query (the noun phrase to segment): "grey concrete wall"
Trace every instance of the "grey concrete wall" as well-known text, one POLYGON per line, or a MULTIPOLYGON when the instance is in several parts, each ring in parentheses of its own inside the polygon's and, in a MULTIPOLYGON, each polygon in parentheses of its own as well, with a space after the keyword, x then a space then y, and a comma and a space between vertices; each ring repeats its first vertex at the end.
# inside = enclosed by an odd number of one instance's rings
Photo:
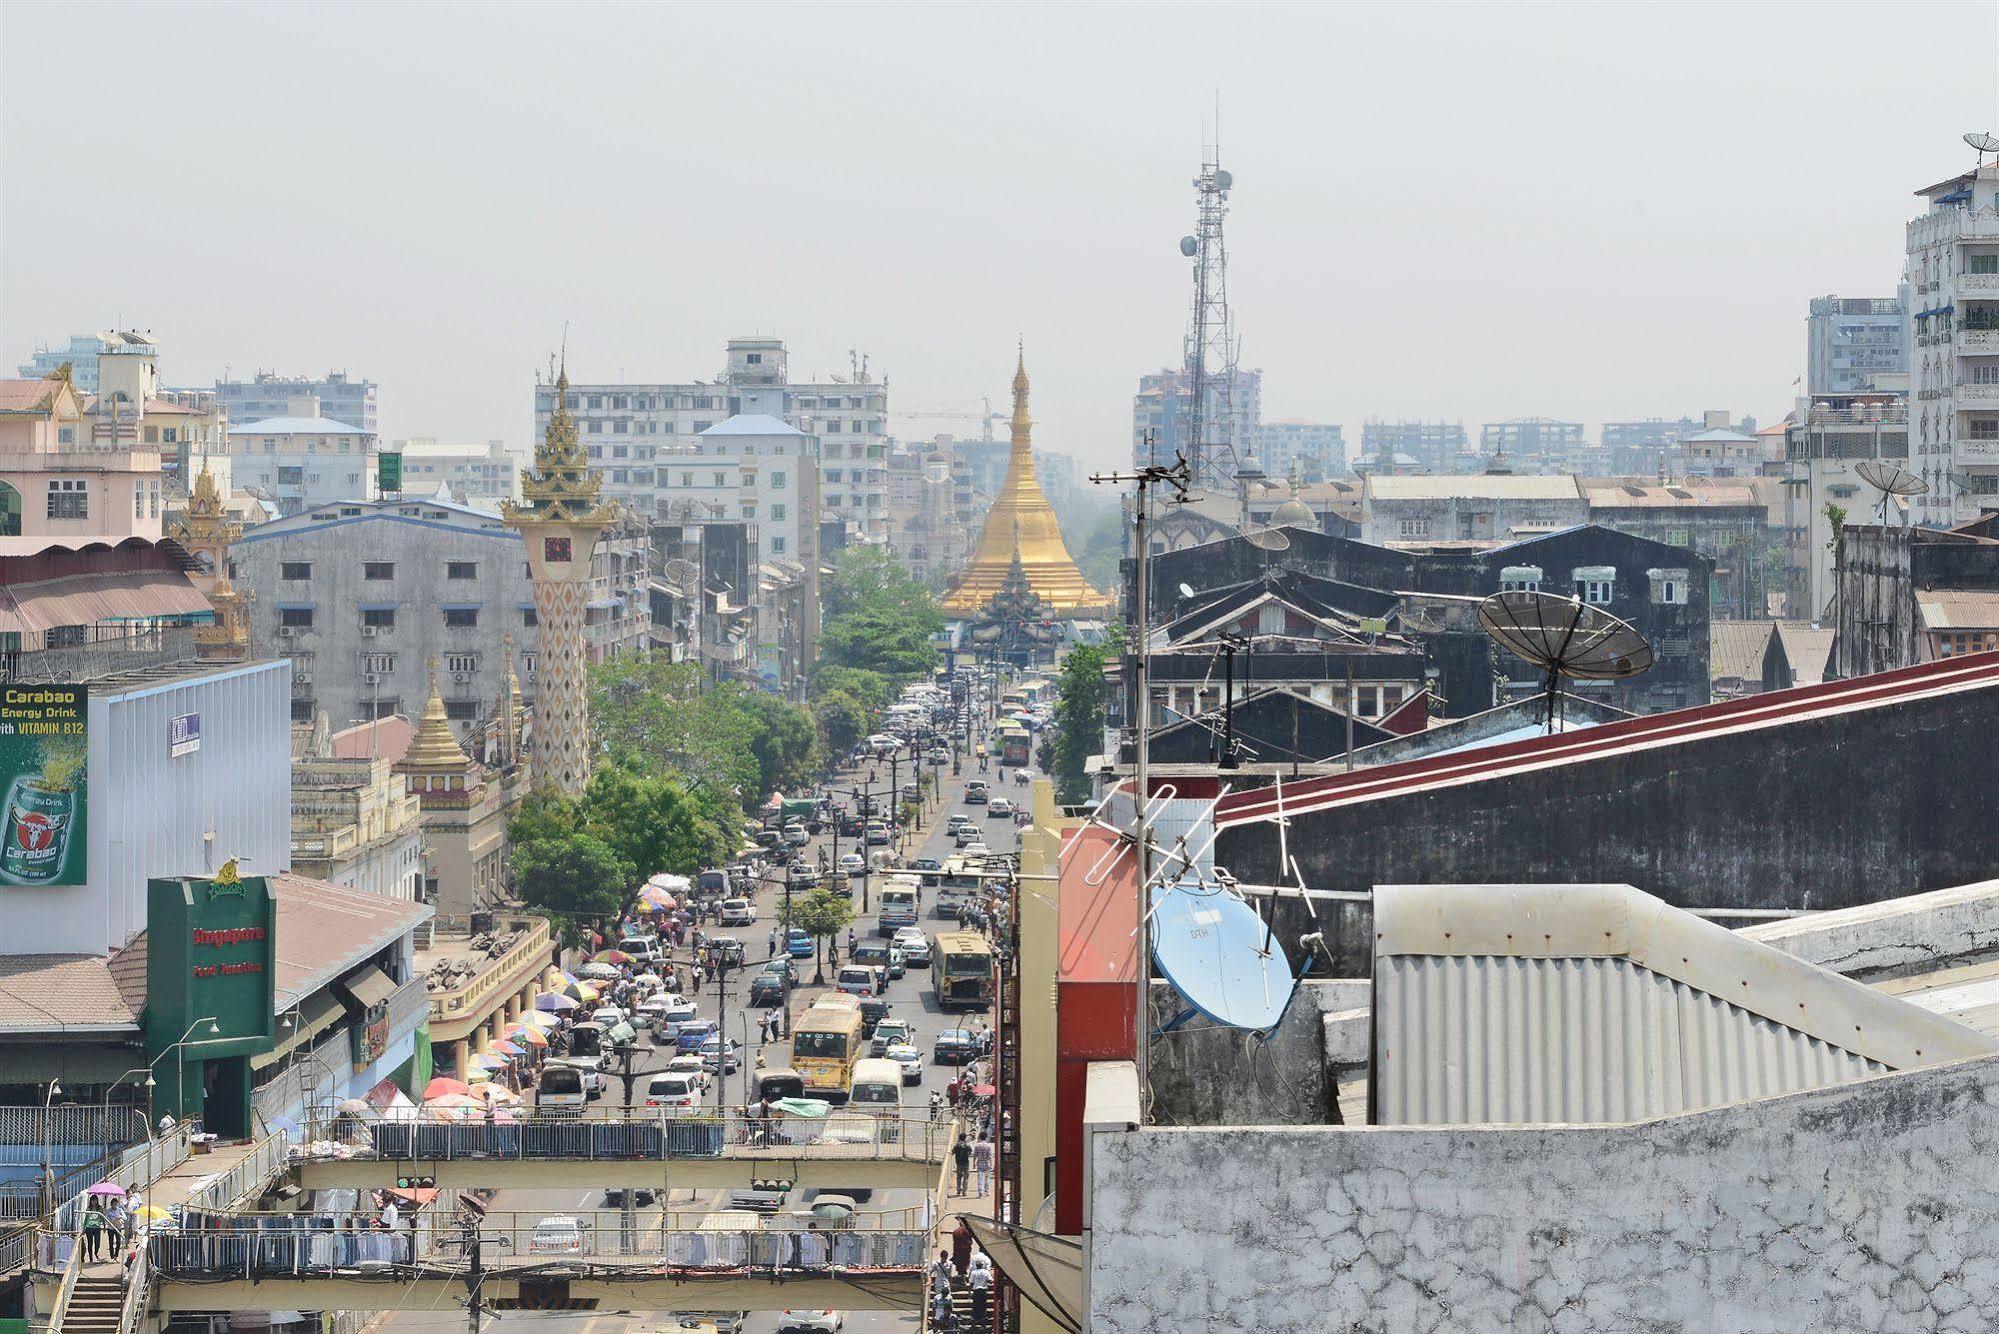
POLYGON ((1094 1146, 1090 1329, 1108 1334, 1166 1331, 1388 1331, 1791 1334, 1804 1330, 1989 1331, 1999 1324, 1999 1057, 1625 1127, 1394 1129, 1159 1129, 1099 1136, 1094 1146))
MULTIPOLYGON (((1302 984, 1275 1032, 1266 1039, 1238 1030, 1219 1028, 1198 1017, 1152 1044, 1149 1077, 1156 1123, 1169 1125, 1319 1125, 1339 1123, 1334 1064, 1329 1064, 1324 1024, 1328 1014, 1364 1010, 1372 988, 1366 980, 1340 979, 1302 984)), ((1150 1001, 1154 1029, 1181 1013, 1186 1004, 1168 983, 1156 981, 1150 1001)))
POLYGON ((1970 963, 1999 952, 1999 881, 1990 880, 1866 905, 1743 928, 1740 934, 1819 966, 1868 981, 1929 971, 1945 964, 1970 963))

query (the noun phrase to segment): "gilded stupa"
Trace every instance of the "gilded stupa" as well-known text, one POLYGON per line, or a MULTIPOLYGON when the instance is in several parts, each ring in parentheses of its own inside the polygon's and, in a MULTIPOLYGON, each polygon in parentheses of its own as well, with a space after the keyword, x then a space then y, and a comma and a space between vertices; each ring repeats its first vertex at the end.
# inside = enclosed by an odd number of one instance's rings
POLYGON ((1102 613, 1113 605, 1112 597, 1088 585, 1066 548, 1057 517, 1038 484, 1032 453, 1028 401, 1029 383, 1022 351, 1014 378, 1009 467, 1001 493, 987 514, 978 542, 954 585, 942 600, 943 611, 953 616, 974 616, 1007 584, 1009 570, 1017 560, 1030 590, 1047 606, 1063 616, 1102 613))

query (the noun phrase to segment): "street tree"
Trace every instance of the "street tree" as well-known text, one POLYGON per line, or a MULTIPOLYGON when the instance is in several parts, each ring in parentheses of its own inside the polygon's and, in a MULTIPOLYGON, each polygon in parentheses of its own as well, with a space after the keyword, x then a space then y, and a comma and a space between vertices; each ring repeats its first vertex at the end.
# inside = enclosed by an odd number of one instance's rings
POLYGON ((794 897, 787 912, 782 912, 785 927, 796 927, 807 932, 815 940, 815 985, 824 983, 825 943, 854 921, 855 915, 851 903, 821 887, 816 887, 803 895, 794 897))
POLYGON ((512 863, 517 891, 528 906, 546 912, 559 923, 566 941, 576 943, 585 924, 614 915, 620 908, 624 888, 631 880, 634 871, 608 844, 587 832, 538 838, 512 848, 512 863))

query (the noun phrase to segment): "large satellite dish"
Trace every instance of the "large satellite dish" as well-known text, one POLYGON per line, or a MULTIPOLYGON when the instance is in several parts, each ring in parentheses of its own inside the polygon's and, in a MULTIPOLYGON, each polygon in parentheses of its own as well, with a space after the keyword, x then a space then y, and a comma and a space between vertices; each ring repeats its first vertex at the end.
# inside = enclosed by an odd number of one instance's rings
POLYGON ((1279 1023, 1296 984, 1285 952, 1254 908, 1222 886, 1189 878, 1155 884, 1149 894, 1153 917, 1151 932, 1154 956, 1162 974, 1196 1011, 1220 1025, 1265 1032, 1279 1023))
POLYGON ((1291 544, 1287 534, 1275 528, 1257 528, 1245 531, 1244 536, 1254 546, 1267 552, 1281 552, 1287 550, 1291 544))
POLYGON ((1963 140, 1981 154, 1989 152, 1999 154, 1999 138, 1985 132, 1968 132, 1963 135, 1963 140))
POLYGON ((1179 244, 1180 253, 1185 257, 1194 257, 1198 251, 1198 243, 1195 237, 1191 235, 1181 237, 1179 244))
POLYGON ((1929 485, 1909 470, 1884 460, 1866 459, 1855 464, 1855 473, 1881 494, 1880 511, 1882 527, 1886 527, 1890 498, 1905 497, 1927 494, 1929 485))
POLYGON ((1584 601, 1534 591, 1512 590, 1491 595, 1480 603, 1477 614, 1480 625, 1501 647, 1547 672, 1548 726, 1552 734, 1559 722, 1560 679, 1618 680, 1640 675, 1652 667, 1655 654, 1643 634, 1622 619, 1584 601))

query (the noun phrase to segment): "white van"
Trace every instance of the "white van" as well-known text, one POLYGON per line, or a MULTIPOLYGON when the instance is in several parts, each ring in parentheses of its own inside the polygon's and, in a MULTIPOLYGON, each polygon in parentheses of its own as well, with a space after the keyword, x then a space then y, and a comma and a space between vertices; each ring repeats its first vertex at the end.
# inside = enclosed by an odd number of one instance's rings
POLYGON ((561 1115, 582 1114, 587 1101, 587 1088, 583 1072, 574 1066, 558 1061, 551 1061, 543 1067, 537 1082, 536 1105, 540 1112, 561 1115))
POLYGON ((848 1105, 850 1109, 888 1116, 898 1116, 901 1108, 902 1090, 901 1068, 895 1061, 869 1057, 855 1063, 849 1091, 848 1105))
POLYGON ((649 1107, 691 1108, 700 1104, 700 1091, 696 1076, 686 1072, 669 1071, 652 1075, 647 1087, 644 1106, 649 1107))
POLYGON ((916 925, 918 921, 918 890, 900 877, 895 877, 882 887, 879 898, 879 929, 884 934, 893 935, 895 931, 903 927, 916 925))

